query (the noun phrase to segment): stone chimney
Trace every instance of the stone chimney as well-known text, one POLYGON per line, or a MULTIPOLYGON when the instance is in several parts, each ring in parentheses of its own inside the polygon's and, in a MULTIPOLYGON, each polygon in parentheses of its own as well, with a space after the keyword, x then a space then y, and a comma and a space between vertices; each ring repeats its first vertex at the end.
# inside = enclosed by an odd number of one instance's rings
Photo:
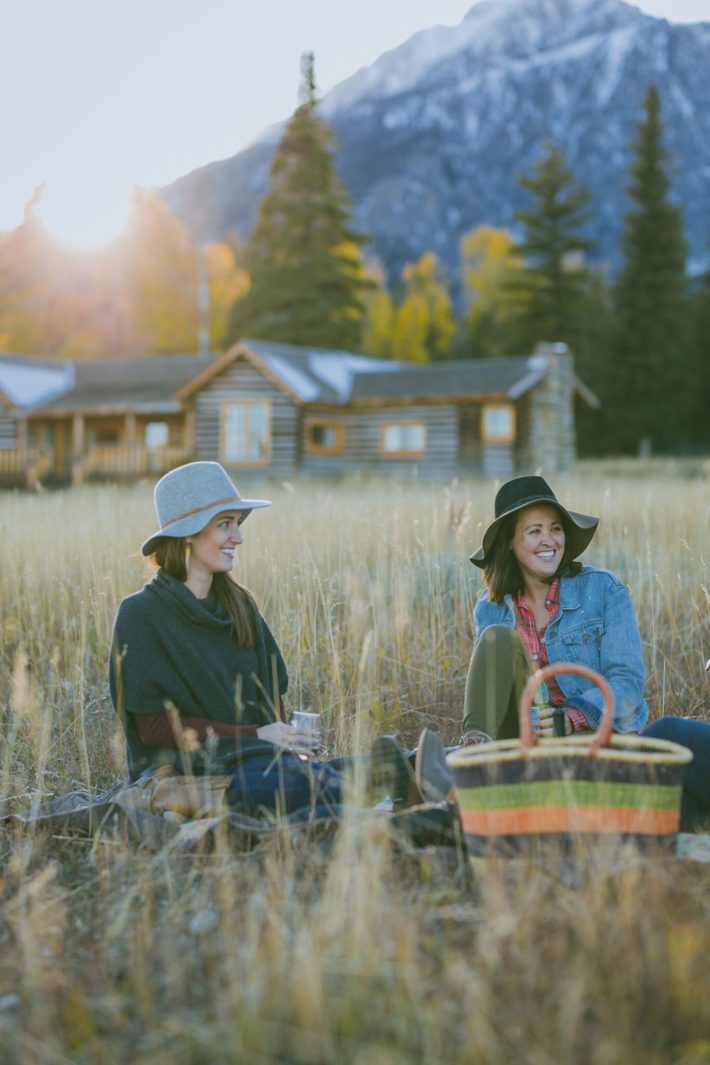
POLYGON ((537 345, 530 359, 530 368, 534 371, 545 370, 544 379, 532 390, 527 443, 528 458, 527 465, 531 471, 539 468, 544 475, 569 472, 573 470, 576 458, 576 440, 574 414, 574 367, 572 354, 566 344, 544 342, 537 345))

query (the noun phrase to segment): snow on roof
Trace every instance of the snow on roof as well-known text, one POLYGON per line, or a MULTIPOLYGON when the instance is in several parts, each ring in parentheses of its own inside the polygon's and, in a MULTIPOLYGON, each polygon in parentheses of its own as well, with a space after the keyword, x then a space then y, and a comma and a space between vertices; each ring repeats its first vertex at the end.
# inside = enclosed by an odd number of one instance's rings
POLYGON ((28 409, 44 403, 72 387, 74 382, 74 369, 71 364, 57 363, 53 366, 34 363, 17 356, 16 360, 0 360, 0 389, 18 408, 28 409))
POLYGON ((320 391, 318 385, 292 363, 271 351, 263 350, 260 353, 264 362, 275 375, 279 377, 282 382, 304 402, 312 401, 318 398, 320 391))
POLYGON ((356 374, 391 372, 399 367, 390 360, 378 359, 341 352, 326 353, 318 352, 311 355, 309 361, 309 367, 312 373, 336 393, 340 401, 347 401, 351 395, 353 378, 356 374))

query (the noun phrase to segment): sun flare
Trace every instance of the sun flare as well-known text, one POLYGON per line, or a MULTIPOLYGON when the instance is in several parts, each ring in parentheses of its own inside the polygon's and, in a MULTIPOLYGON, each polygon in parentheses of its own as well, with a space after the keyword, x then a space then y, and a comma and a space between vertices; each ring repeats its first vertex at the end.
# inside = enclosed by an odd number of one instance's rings
POLYGON ((37 215, 54 237, 68 246, 81 249, 89 249, 103 246, 120 237, 124 230, 128 219, 130 189, 103 189, 96 187, 65 187, 48 182, 36 210, 37 215))

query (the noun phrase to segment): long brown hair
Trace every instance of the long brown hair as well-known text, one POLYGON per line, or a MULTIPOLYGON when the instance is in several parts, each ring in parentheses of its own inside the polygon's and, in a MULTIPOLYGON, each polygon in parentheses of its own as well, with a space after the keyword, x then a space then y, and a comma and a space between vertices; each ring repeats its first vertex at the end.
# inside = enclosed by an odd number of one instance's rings
MULTIPOLYGON (((513 539, 521 511, 516 511, 506 516, 500 527, 490 553, 490 559, 483 570, 483 577, 491 602, 502 603, 507 594, 514 596, 523 591, 524 583, 522 571, 512 548, 513 539)), ((570 559, 567 542, 561 561, 556 571, 549 579, 549 583, 564 575, 575 576, 582 570, 582 564, 570 559)), ((560 512, 560 520, 568 540, 568 524, 560 512)))
MULTIPOLYGON (((256 645, 256 620, 258 608, 252 593, 226 573, 213 574, 212 587, 215 597, 224 607, 230 620, 233 636, 239 647, 253 649, 256 645)), ((159 567, 171 576, 184 583, 187 578, 187 554, 188 546, 186 538, 174 537, 164 537, 157 544, 152 556, 159 567)))

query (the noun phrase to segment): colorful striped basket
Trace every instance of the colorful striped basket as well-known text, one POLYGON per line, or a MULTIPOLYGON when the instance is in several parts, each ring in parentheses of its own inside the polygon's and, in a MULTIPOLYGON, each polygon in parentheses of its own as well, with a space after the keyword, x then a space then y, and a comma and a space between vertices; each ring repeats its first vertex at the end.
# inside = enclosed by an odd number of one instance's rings
POLYGON ((554 842, 566 853, 594 840, 633 840, 644 849, 655 845, 670 850, 675 846, 679 826, 682 779, 685 766, 692 758, 691 752, 678 744, 637 735, 612 734, 614 699, 608 683, 596 672, 581 665, 558 663, 537 671, 529 680, 520 702, 520 740, 499 741, 459 749, 446 757, 454 777, 456 796, 470 855, 480 856, 492 853, 533 856, 554 842), (534 694, 543 681, 562 673, 577 673, 600 686, 605 700, 602 718, 597 733, 540 739, 533 730, 530 714, 534 694))

